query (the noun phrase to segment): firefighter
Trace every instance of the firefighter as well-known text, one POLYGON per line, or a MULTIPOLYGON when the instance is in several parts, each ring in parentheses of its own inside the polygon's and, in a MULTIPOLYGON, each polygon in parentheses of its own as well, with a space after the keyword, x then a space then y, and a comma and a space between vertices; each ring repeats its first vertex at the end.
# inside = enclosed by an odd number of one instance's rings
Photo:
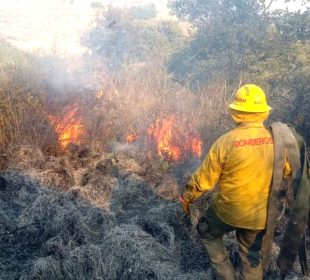
MULTIPOLYGON (((230 114, 236 125, 234 129, 222 136, 214 142, 208 154, 199 168, 191 177, 183 194, 179 199, 185 213, 189 214, 191 203, 205 192, 210 191, 218 183, 219 189, 217 194, 210 207, 204 210, 197 225, 197 230, 204 246, 208 253, 213 270, 216 279, 223 279, 230 280, 237 279, 223 242, 223 235, 236 230, 236 237, 238 242, 241 261, 240 279, 253 280, 263 280, 262 254, 261 249, 266 226, 269 193, 273 174, 274 154, 273 138, 270 131, 262 123, 268 118, 271 108, 267 103, 264 91, 259 87, 253 84, 246 84, 238 89, 235 95, 234 100, 229 106, 230 114)), ((289 175, 291 171, 287 158, 283 167, 284 176, 289 175)))

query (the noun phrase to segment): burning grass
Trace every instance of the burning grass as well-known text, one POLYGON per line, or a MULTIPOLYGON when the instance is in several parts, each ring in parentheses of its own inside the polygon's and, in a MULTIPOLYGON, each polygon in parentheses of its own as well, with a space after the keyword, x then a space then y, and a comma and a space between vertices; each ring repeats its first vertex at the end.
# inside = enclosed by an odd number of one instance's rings
POLYGON ((199 136, 189 136, 184 133, 181 128, 183 126, 177 127, 176 126, 177 121, 174 115, 166 119, 157 119, 147 130, 147 135, 150 141, 154 141, 154 144, 157 150, 159 156, 168 160, 177 161, 189 154, 192 154, 197 157, 200 157, 202 152, 202 145, 203 143, 199 136))
POLYGON ((180 161, 194 156, 200 158, 205 152, 206 148, 214 139, 211 132, 215 130, 222 130, 228 126, 224 117, 227 103, 225 90, 218 85, 214 85, 204 89, 200 92, 194 93, 172 81, 164 70, 164 69, 156 65, 151 69, 147 65, 133 66, 111 80, 106 78, 110 76, 106 73, 101 76, 106 79, 101 81, 97 77, 97 94, 93 96, 91 103, 93 108, 92 115, 88 115, 89 110, 87 106, 80 109, 85 112, 83 116, 89 141, 94 148, 103 147, 107 148, 113 143, 127 144, 140 147, 140 153, 153 157, 157 156, 166 161, 180 161))
POLYGON ((61 149, 66 149, 69 144, 72 143, 80 144, 83 143, 83 139, 85 136, 86 132, 81 119, 78 114, 78 109, 77 105, 73 105, 69 104, 69 106, 67 106, 61 111, 63 111, 60 117, 48 113, 48 118, 50 122, 54 128, 57 135, 58 139, 61 149))
MULTIPOLYGON (((138 65, 134 64, 130 65, 119 74, 109 74, 101 64, 94 72, 82 75, 77 71, 73 73, 67 70, 64 66, 44 72, 48 65, 40 66, 37 71, 31 71, 31 67, 17 66, 7 67, 2 69, 0 97, 0 149, 3 154, 13 146, 27 145, 34 149, 40 149, 44 155, 56 155, 66 150, 70 143, 87 144, 94 150, 101 152, 109 150, 113 146, 127 145, 128 149, 139 150, 141 155, 151 158, 157 158, 171 162, 177 162, 188 159, 193 156, 199 158, 205 153, 207 147, 215 138, 210 135, 221 126, 227 102, 225 90, 218 84, 214 84, 195 93, 171 80, 164 67, 159 63, 153 62, 152 68, 145 64, 138 65), (51 78, 57 79, 58 83, 51 85, 51 78)), ((0 166, 6 166, 4 159, 0 158, 0 166)))

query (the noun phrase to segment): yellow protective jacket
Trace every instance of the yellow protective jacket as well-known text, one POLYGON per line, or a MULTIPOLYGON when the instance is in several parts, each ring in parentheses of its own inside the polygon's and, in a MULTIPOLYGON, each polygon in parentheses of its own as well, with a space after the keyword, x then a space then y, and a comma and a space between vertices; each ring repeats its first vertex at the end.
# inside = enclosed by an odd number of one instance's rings
MULTIPOLYGON (((210 190, 219 182, 219 191, 213 203, 214 211, 223 222, 236 227, 251 229, 264 229, 266 225, 267 213, 267 206, 273 171, 274 152, 273 141, 270 131, 265 128, 262 122, 245 122, 240 124, 234 129, 221 137, 213 144, 208 154, 201 165, 191 178, 187 185, 187 189, 183 195, 185 200, 190 201, 201 196, 203 192, 210 190)), ((288 161, 284 168, 285 174, 290 174, 290 167, 288 161)))

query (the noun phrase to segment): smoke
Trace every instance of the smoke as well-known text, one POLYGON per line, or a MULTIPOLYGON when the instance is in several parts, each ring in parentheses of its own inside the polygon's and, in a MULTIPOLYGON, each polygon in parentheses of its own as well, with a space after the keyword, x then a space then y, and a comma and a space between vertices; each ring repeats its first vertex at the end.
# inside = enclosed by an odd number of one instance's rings
MULTIPOLYGON (((176 21, 156 17, 160 5, 138 1, 119 3, 119 8, 101 6, 97 3, 77 1, 56 1, 45 6, 40 2, 32 0, 23 11, 23 3, 18 6, 16 2, 4 5, 4 9, 12 14, 16 13, 12 20, 16 20, 17 14, 21 16, 21 22, 33 20, 29 33, 17 26, 9 31, 27 37, 31 42, 33 33, 38 34, 45 25, 50 25, 48 37, 59 32, 58 23, 63 22, 61 31, 78 37, 78 44, 87 47, 88 51, 73 57, 76 48, 68 49, 62 53, 57 49, 66 40, 71 41, 71 35, 67 38, 54 36, 55 49, 35 51, 24 58, 37 74, 29 83, 29 91, 40 99, 41 107, 38 115, 53 126, 60 140, 60 147, 64 147, 62 141, 71 142, 84 143, 101 150, 130 149, 133 153, 137 150, 144 154, 156 151, 158 147, 150 145, 146 135, 149 127, 158 121, 175 118, 174 133, 178 135, 169 146, 184 150, 190 137, 201 139, 206 132, 206 127, 212 123, 216 116, 211 116, 204 100, 207 96, 195 95, 170 77, 166 70, 166 64, 169 56, 184 45, 186 36, 176 21), (58 127, 68 127, 67 121, 73 107, 76 108, 76 119, 80 121, 70 127, 82 126, 83 140, 77 140, 66 131, 60 131, 58 127), (126 145, 126 137, 131 134, 140 135, 134 145, 126 145), (76 18, 81 12, 85 17, 76 27, 71 25, 71 20, 76 18), (45 19, 39 27, 35 19, 45 19), (52 25, 52 21, 57 21, 57 26, 52 25), (36 6, 36 11, 30 8, 36 6)), ((23 64, 15 64, 16 72, 27 72, 23 64)), ((198 155, 205 153, 198 139, 196 146, 198 155)), ((162 159, 179 158, 180 151, 175 155, 160 156, 162 159)), ((26 131, 36 131, 30 126, 26 131)), ((15 138, 23 139, 22 134, 15 138)))

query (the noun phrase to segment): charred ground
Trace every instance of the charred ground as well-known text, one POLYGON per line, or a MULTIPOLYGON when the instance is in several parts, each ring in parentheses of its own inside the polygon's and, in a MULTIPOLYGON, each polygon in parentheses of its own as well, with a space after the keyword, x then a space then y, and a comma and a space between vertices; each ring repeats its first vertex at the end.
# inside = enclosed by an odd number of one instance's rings
MULTIPOLYGON (((148 162, 141 162, 126 153, 113 153, 95 154, 81 146, 72 145, 71 152, 67 152, 60 158, 48 157, 43 161, 33 159, 34 150, 26 152, 23 147, 22 165, 10 162, 10 169, 16 171, 2 172, 0 176, 1 221, 0 226, 0 262, 1 266, 0 279, 11 279, 211 279, 211 272, 208 258, 195 230, 195 225, 200 212, 211 198, 213 194, 204 197, 193 205, 190 219, 185 217, 176 199, 180 192, 180 188, 172 172, 163 171, 160 167, 148 162), (44 161, 48 168, 40 166, 44 161)), ((238 269, 239 261, 234 235, 230 235, 225 241, 234 264, 238 269)), ((275 267, 275 259, 279 250, 276 242, 274 244, 272 265, 265 279, 278 279, 275 267)), ((299 265, 297 262, 294 269, 287 279, 302 279, 299 265)), ((277 239, 280 239, 282 228, 279 222, 277 239)))

